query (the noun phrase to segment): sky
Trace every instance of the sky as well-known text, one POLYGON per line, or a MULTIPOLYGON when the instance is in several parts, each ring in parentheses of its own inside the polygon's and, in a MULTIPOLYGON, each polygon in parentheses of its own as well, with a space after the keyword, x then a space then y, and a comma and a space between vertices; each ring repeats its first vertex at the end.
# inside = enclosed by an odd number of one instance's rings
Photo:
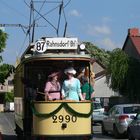
MULTIPOLYGON (((140 28, 140 0, 64 0, 64 12, 62 12, 59 27, 59 36, 63 36, 64 26, 66 20, 67 22, 67 28, 66 37, 77 37, 81 41, 88 41, 92 43, 100 48, 107 50, 112 50, 116 48, 122 48, 124 43, 127 36, 128 30, 130 28, 140 28)), ((34 16, 36 20, 36 26, 46 26, 44 27, 35 27, 35 34, 34 41, 43 36, 52 37, 56 37, 56 27, 58 27, 59 9, 57 8, 62 0, 34 0, 34 16), (46 17, 45 19, 41 18, 37 13, 39 12, 46 17)), ((29 9, 30 0, 0 0, 0 24, 20 24, 28 26, 30 17, 30 7, 29 9)), ((29 37, 27 34, 27 29, 19 27, 5 26, 7 27, 1 27, 8 35, 7 43, 6 44, 6 48, 2 54, 3 59, 3 63, 15 64, 17 58, 20 57, 23 52, 27 47, 29 42, 29 37)))

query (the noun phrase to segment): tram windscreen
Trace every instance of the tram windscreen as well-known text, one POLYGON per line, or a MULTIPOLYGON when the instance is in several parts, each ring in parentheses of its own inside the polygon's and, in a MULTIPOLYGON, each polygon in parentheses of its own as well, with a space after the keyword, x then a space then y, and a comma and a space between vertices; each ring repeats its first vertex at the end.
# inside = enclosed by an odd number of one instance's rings
POLYGON ((28 62, 25 66, 25 79, 28 79, 29 82, 31 87, 38 90, 38 91, 43 92, 44 92, 44 90, 45 84, 48 78, 48 75, 52 73, 53 72, 59 72, 61 73, 60 80, 59 78, 60 83, 62 83, 66 77, 65 73, 64 75, 64 70, 69 67, 73 67, 76 71, 77 72, 75 76, 77 76, 81 69, 82 68, 87 68, 87 66, 90 70, 89 65, 90 67, 89 61, 72 60, 68 61, 68 60, 49 60, 45 61, 37 61, 29 63, 28 62))

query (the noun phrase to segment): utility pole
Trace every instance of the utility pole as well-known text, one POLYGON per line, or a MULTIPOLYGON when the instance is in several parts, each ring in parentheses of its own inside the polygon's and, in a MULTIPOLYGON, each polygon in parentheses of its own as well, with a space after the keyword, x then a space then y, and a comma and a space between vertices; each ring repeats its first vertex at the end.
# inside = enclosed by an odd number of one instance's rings
POLYGON ((29 38, 29 44, 33 42, 34 42, 35 31, 35 27, 49 27, 47 26, 50 25, 52 27, 56 33, 57 37, 62 36, 65 37, 66 36, 67 26, 68 24, 66 19, 65 12, 64 10, 66 6, 70 3, 71 0, 70 0, 65 4, 64 5, 64 0, 58 1, 45 1, 47 0, 38 1, 30 0, 30 3, 28 3, 24 0, 25 4, 30 8, 29 25, 15 24, 7 24, 3 23, 5 24, 0 23, 0 27, 20 27, 26 35, 27 36, 28 34, 29 38), (57 25, 54 24, 45 17, 52 12, 57 9, 58 7, 59 9, 57 25), (41 11, 45 3, 52 3, 56 5, 57 6, 53 8, 48 11, 44 14, 41 13, 41 11), (37 20, 38 22, 41 18, 43 20, 49 25, 44 25, 46 26, 41 26, 37 24, 37 20), (38 11, 36 8, 34 3, 36 2, 37 3, 43 3, 40 9, 38 11), (64 23, 65 21, 64 25, 64 30, 63 27, 59 24, 61 24, 61 19, 64 18, 64 23), (60 35, 60 28, 61 26, 61 31, 62 29, 64 34, 60 35), (36 13, 36 18, 35 16, 36 13))

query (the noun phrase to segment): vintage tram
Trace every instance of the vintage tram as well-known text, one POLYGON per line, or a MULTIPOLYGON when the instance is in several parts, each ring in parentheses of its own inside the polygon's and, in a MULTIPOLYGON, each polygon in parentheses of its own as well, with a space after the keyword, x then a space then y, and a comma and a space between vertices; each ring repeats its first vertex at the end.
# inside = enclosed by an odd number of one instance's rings
MULTIPOLYGON (((74 67, 78 73, 79 69, 83 67, 87 69, 87 73, 91 71, 90 56, 86 53, 85 46, 82 44, 80 45, 77 38, 46 38, 44 37, 31 44, 30 44, 23 54, 20 61, 16 67, 15 76, 15 83, 14 90, 15 96, 14 100, 15 104, 15 130, 18 138, 26 140, 37 139, 55 140, 68 139, 81 140, 85 137, 89 137, 92 133, 91 116, 93 109, 91 101, 76 101, 66 100, 44 101, 44 88, 47 77, 50 72, 55 70, 61 72, 60 82, 62 83, 65 78, 64 69, 70 66, 74 67)), ((90 74, 88 74, 88 75, 90 79, 90 74)))

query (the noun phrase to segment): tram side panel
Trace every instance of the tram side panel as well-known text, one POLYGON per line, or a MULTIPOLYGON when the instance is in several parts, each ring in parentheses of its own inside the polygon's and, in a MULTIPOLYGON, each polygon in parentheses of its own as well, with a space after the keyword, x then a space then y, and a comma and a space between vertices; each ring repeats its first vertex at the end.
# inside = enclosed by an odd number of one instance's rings
POLYGON ((17 126, 22 129, 23 129, 23 125, 24 109, 23 99, 24 93, 24 86, 22 82, 22 78, 24 74, 24 72, 23 67, 20 67, 16 69, 15 78, 14 77, 15 82, 14 91, 15 98, 14 96, 15 111, 15 118, 16 128, 17 126))
POLYGON ((28 99, 28 92, 27 88, 28 89, 26 84, 25 71, 25 67, 24 65, 20 65, 16 70, 15 79, 15 96, 14 100, 15 104, 15 115, 16 131, 17 135, 26 136, 31 136, 32 126, 32 122, 33 116, 32 118, 32 113, 30 105, 30 101, 31 101, 29 97, 28 99))

